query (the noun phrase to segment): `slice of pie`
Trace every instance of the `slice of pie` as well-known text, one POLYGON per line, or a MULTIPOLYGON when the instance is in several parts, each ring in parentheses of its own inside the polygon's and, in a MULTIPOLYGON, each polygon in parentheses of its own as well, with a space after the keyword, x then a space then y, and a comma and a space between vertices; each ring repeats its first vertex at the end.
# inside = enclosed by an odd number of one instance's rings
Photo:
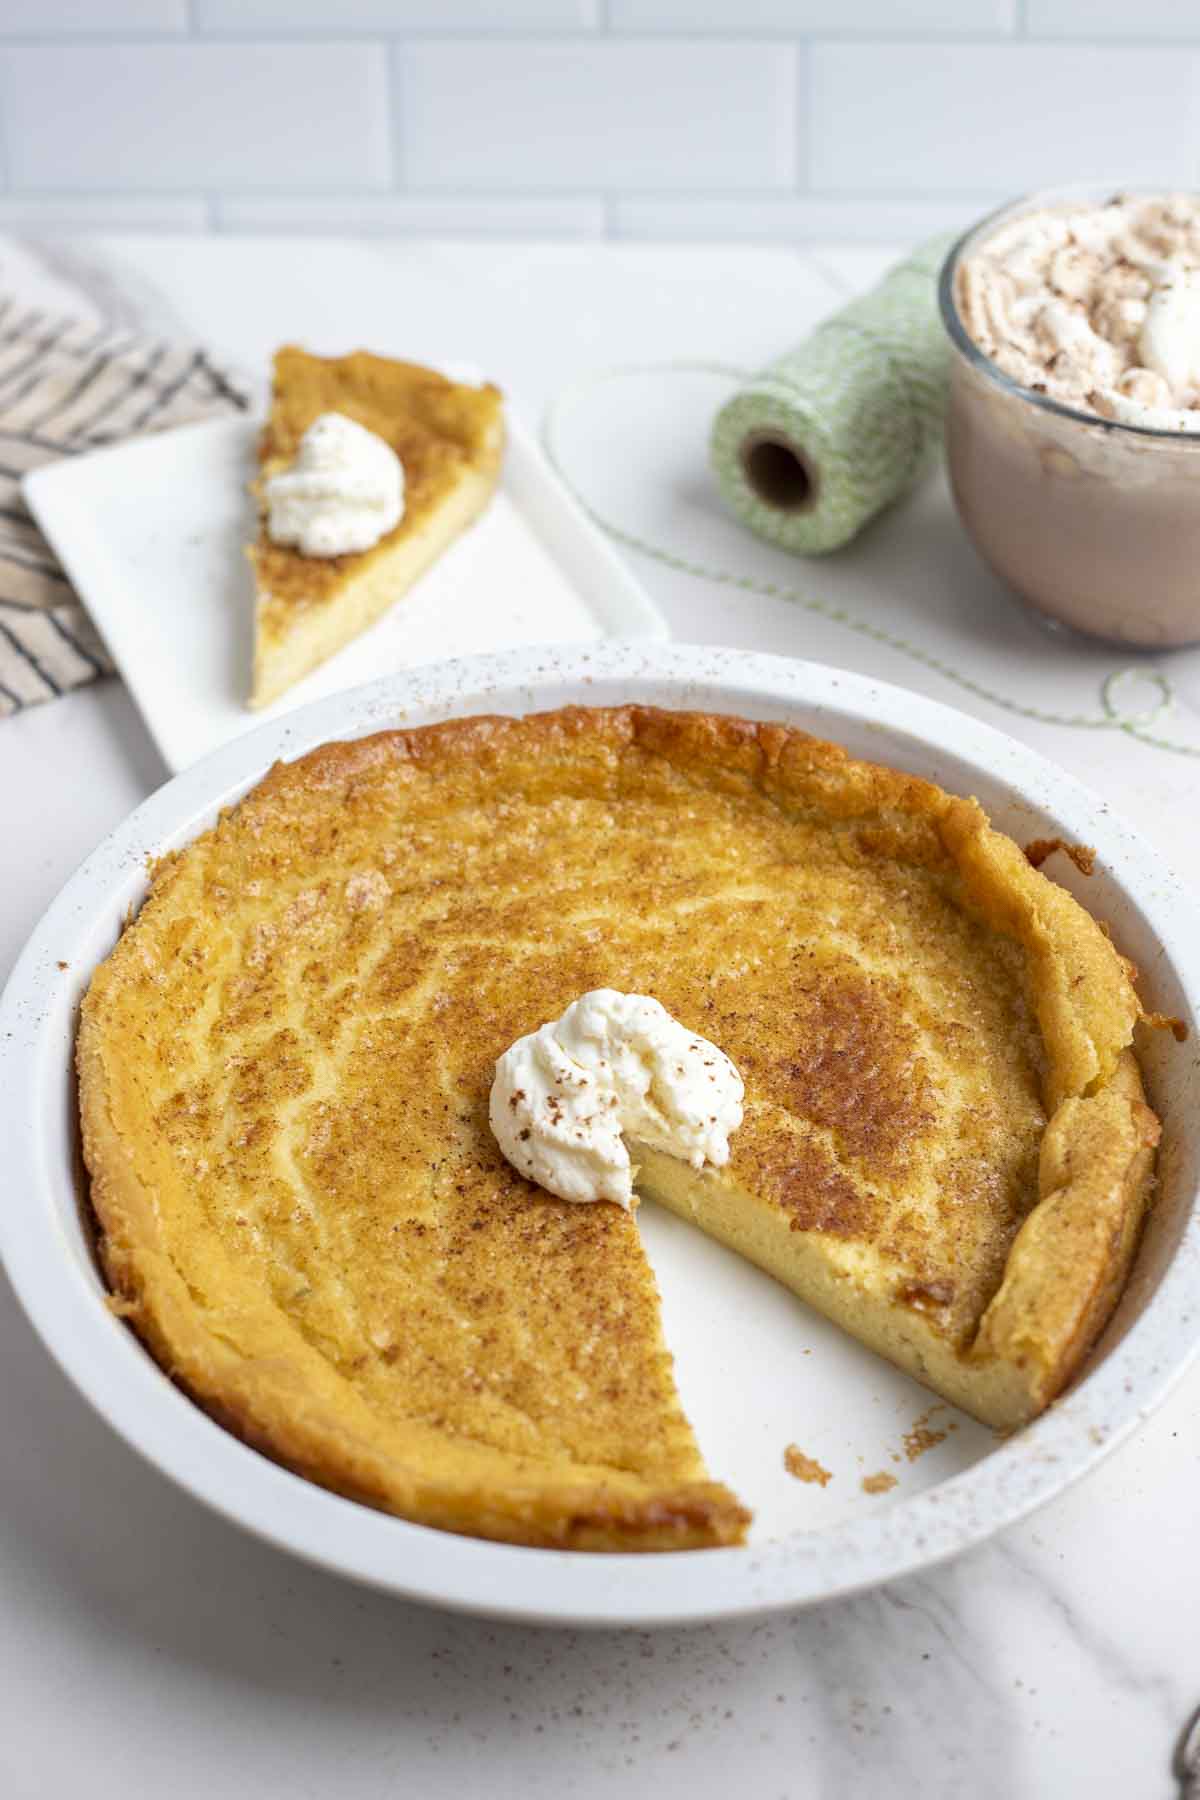
POLYGON ((260 501, 265 480, 291 466, 305 432, 322 414, 337 413, 369 429, 396 452, 404 471, 404 512, 398 524, 369 549, 339 556, 311 556, 271 540, 263 511, 256 543, 248 549, 256 590, 252 707, 266 705, 376 621, 484 509, 498 480, 504 440, 502 397, 496 387, 462 385, 419 365, 387 360, 362 351, 326 360, 289 345, 275 355, 271 411, 260 441, 260 501))
POLYGON ((213 829, 156 867, 150 896, 94 978, 83 1008, 78 1053, 85 1148, 104 1261, 121 1312, 187 1392, 250 1442, 326 1486, 422 1523, 511 1542, 594 1549, 679 1548, 738 1542, 748 1515, 709 1474, 679 1404, 634 1216, 611 1204, 570 1205, 530 1185, 503 1160, 487 1124, 497 1055, 592 988, 647 994, 732 1057, 746 1083, 745 1115, 727 1168, 703 1173, 635 1144, 641 1188, 772 1272, 848 1331, 984 1421, 1011 1428, 1041 1410, 1076 1372, 1118 1297, 1138 1239, 1158 1131, 1131 1046, 1140 1011, 1127 966, 1092 917, 988 825, 978 805, 781 727, 634 707, 467 720, 328 746, 273 772, 213 829))

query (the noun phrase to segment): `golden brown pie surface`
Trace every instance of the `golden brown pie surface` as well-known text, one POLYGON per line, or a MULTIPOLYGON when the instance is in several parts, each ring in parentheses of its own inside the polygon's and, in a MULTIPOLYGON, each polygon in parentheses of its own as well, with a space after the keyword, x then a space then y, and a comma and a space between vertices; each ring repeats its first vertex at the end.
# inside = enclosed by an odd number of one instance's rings
POLYGON ((502 399, 498 388, 457 383, 428 368, 360 351, 325 359, 296 346, 284 346, 274 355, 271 409, 259 443, 260 477, 268 478, 293 464, 304 433, 322 413, 337 412, 372 431, 395 451, 405 470, 405 508, 399 523, 368 550, 334 557, 314 557, 271 541, 263 521, 250 552, 256 587, 256 663, 252 704, 266 704, 381 615, 477 515, 493 492, 503 449, 502 399))
POLYGON ((732 1056, 746 1082, 746 1114, 727 1170, 701 1175, 635 1145, 640 1187, 763 1264, 846 1328, 984 1419, 1007 1426, 1033 1415, 1067 1382, 1115 1303, 1137 1240, 1157 1132, 1129 1045, 1139 1009, 1125 965, 1094 921, 987 824, 977 806, 781 727, 624 707, 469 721, 329 746, 273 773, 213 830, 156 868, 151 897, 92 981, 78 1046, 85 1143, 106 1268, 134 1328, 191 1394, 253 1443, 325 1484, 418 1521, 509 1541, 595 1548, 671 1548, 738 1541, 747 1515, 706 1470, 677 1399, 635 1218, 608 1204, 575 1207, 532 1188, 500 1157, 486 1119, 496 1056, 591 987, 647 993, 732 1056))

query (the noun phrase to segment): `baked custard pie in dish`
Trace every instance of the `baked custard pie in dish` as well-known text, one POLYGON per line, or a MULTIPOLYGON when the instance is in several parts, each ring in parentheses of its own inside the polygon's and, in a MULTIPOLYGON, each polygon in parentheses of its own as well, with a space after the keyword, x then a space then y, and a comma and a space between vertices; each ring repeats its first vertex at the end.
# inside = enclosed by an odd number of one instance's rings
POLYGON ((676 1392, 654 1284, 631 1209, 555 1198, 504 1158, 488 1118, 498 1058, 595 989, 648 998, 737 1067, 745 1093, 724 1166, 697 1168, 630 1133, 634 1187, 761 1266, 855 1337, 985 1423, 1010 1429, 1035 1416, 1072 1378, 1113 1309, 1137 1246, 1159 1136, 1132 1045, 1141 1012, 1129 968, 1098 923, 966 800, 782 726, 635 706, 468 719, 330 744, 273 771, 211 830, 155 866, 149 896, 93 979, 82 1008, 78 1057, 85 1156, 112 1304, 186 1393, 251 1445, 335 1491, 428 1526, 520 1544, 595 1550, 668 1550, 740 1543, 750 1522, 734 1491, 708 1472, 676 1392))

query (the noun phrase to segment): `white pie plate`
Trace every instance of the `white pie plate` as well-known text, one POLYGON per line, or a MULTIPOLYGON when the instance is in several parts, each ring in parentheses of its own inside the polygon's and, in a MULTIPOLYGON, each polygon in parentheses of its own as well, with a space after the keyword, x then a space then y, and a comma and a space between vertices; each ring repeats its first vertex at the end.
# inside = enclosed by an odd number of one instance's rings
POLYGON ((503 1547, 415 1527, 322 1491, 241 1444, 185 1398, 106 1308, 80 1201, 71 1059, 76 1006, 90 975, 145 890, 145 859, 187 842, 269 768, 326 740, 486 710, 517 714, 569 703, 649 702, 789 722, 978 798, 1019 841, 1051 834, 1096 846, 1097 872, 1086 882, 1059 856, 1053 872, 1086 898, 1141 968, 1146 1004, 1186 1020, 1194 1035, 1200 983, 1200 932, 1188 896, 1135 833, 1070 776, 994 730, 932 701, 858 675, 759 654, 638 643, 529 649, 426 667, 311 705, 230 744, 167 784, 102 844, 64 889, 29 942, 0 1005, 0 1132, 10 1147, 0 1246, 16 1291, 49 1349, 89 1401, 134 1448, 193 1494, 253 1532, 325 1567, 402 1595, 508 1618, 578 1624, 647 1624, 714 1619, 814 1602, 917 1570, 966 1549, 1059 1493, 1137 1426, 1189 1364, 1200 1342, 1200 1071, 1194 1045, 1154 1032, 1147 1059, 1152 1096, 1166 1123, 1159 1195, 1127 1295, 1081 1382, 1039 1422, 1005 1442, 943 1409, 928 1423, 958 1428, 914 1463, 901 1454, 903 1435, 929 1407, 931 1397, 820 1321, 766 1277, 649 1205, 638 1215, 660 1282, 683 1398, 712 1468, 757 1509, 756 1531, 748 1548, 675 1554, 602 1556, 503 1547), (833 1473, 826 1488, 799 1483, 782 1472, 782 1452, 792 1440, 833 1473), (861 1477, 881 1471, 899 1477, 890 1494, 865 1494, 861 1477))

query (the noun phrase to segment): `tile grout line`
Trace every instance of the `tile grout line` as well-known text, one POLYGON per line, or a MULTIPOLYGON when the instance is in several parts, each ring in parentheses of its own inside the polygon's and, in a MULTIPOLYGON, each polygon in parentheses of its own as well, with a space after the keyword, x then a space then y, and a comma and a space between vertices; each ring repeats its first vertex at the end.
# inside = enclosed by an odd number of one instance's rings
POLYGON ((793 129, 795 190, 800 194, 810 191, 813 160, 813 120, 815 87, 813 77, 813 62, 808 41, 799 41, 796 46, 796 63, 793 86, 795 117, 793 129))
POLYGON ((0 191, 10 195, 14 189, 13 174, 8 136, 8 120, 6 107, 3 103, 3 90, 0 88, 0 191))
POLYGON ((385 61, 385 91, 390 172, 390 192, 401 193, 406 191, 404 176, 406 161, 404 139, 404 109, 401 102, 401 92, 403 80, 403 39, 391 37, 381 40, 385 61))
MULTIPOLYGON (((682 30, 640 30, 582 26, 574 29, 414 26, 385 31, 388 41, 454 46, 475 44, 498 45, 537 42, 581 49, 604 42, 630 47, 647 44, 779 46, 790 43, 865 49, 921 48, 991 48, 1014 45, 1148 51, 1200 48, 1200 23, 1192 30, 1155 34, 1030 31, 1020 2, 1012 27, 972 31, 952 27, 871 31, 759 26, 747 31, 694 25, 682 30)), ((300 46, 380 42, 380 26, 248 31, 207 30, 198 22, 191 31, 165 30, 75 31, 68 35, 0 29, 0 47, 57 50, 210 46, 227 48, 300 46)))

